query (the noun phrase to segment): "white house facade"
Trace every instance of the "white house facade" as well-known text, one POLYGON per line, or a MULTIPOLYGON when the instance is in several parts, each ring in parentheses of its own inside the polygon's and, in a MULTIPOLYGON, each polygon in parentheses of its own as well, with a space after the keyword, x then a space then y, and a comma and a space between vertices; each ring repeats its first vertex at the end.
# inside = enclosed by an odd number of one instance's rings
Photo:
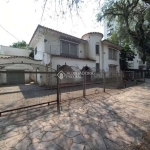
POLYGON ((61 32, 44 27, 40 25, 39 24, 37 28, 35 31, 29 44, 29 46, 34 48, 34 59, 38 60, 42 60, 42 64, 45 65, 51 65, 52 69, 57 69, 57 65, 63 66, 64 65, 73 66, 77 67, 81 70, 86 66, 89 68, 96 68, 96 70, 115 71, 119 70, 119 49, 121 49, 122 48, 105 40, 102 40, 103 36, 103 34, 96 32, 86 33, 88 34, 83 35, 81 39, 61 32))

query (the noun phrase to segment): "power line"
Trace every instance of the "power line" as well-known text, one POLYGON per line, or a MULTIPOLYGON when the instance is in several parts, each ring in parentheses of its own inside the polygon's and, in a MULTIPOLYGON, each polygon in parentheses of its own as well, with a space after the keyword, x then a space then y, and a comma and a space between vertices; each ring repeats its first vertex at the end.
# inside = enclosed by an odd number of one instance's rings
POLYGON ((19 41, 21 41, 13 35, 2 26, 0 24, 0 27, 4 30, 9 34, 19 41))

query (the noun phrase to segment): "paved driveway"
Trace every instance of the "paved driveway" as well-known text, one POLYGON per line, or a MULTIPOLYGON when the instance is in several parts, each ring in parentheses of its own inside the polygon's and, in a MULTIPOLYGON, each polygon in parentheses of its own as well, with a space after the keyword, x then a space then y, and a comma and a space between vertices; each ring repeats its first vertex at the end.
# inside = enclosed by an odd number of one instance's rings
POLYGON ((148 80, 145 84, 130 88, 121 90, 110 90, 105 93, 102 92, 96 95, 86 97, 85 99, 78 99, 67 101, 62 104, 62 108, 61 115, 57 115, 56 106, 47 106, 39 108, 32 110, 20 111, 12 113, 5 115, 0 118, 0 149, 4 150, 8 149, 15 150, 70 150, 115 150, 122 149, 133 143, 137 144, 141 141, 143 133, 149 129, 150 129, 150 83, 148 80))

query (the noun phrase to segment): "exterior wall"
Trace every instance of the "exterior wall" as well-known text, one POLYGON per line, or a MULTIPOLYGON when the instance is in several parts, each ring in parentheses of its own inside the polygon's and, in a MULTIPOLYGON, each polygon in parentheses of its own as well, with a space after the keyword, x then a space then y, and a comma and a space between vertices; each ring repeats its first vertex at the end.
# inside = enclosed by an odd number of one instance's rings
POLYGON ((79 45, 79 58, 87 58, 86 52, 87 50, 85 45, 87 44, 81 43, 79 45))
POLYGON ((35 61, 31 59, 25 58, 21 58, 17 57, 19 58, 4 58, 6 59, 2 58, 0 60, 0 64, 13 63, 11 62, 16 63, 20 63, 18 62, 22 63, 20 62, 27 63, 31 64, 29 63, 33 64, 31 63, 39 65, 41 64, 41 61, 35 61))
POLYGON ((91 68, 95 67, 95 61, 81 60, 77 59, 65 58, 56 57, 52 57, 52 68, 57 69, 57 65, 65 65, 66 62, 66 65, 71 66, 75 66, 79 68, 80 69, 81 69, 85 66, 87 65, 87 66, 91 68))
POLYGON ((22 49, 18 48, 14 48, 6 46, 1 46, 0 44, 0 55, 4 56, 2 55, 7 56, 24 56, 29 57, 29 55, 31 51, 31 50, 22 49))
POLYGON ((45 39, 47 40, 45 43, 45 52, 49 54, 61 55, 60 54, 60 44, 59 35, 58 37, 55 33, 54 35, 46 33, 48 34, 45 35, 45 39))
POLYGON ((39 60, 43 60, 43 56, 45 47, 44 39, 44 35, 42 36, 41 37, 38 41, 35 47, 34 47, 34 51, 36 47, 37 47, 37 54, 35 54, 35 50, 34 53, 34 59, 39 60))
POLYGON ((119 51, 117 50, 118 51, 117 56, 117 60, 113 60, 109 59, 109 52, 108 48, 110 48, 106 45, 103 45, 104 51, 104 55, 103 53, 104 60, 103 64, 104 68, 102 68, 106 71, 109 71, 109 66, 110 64, 117 65, 117 69, 119 72, 119 51))
MULTIPOLYGON (((83 37, 83 39, 88 41, 87 48, 87 52, 88 58, 89 58, 96 61, 97 64, 98 62, 100 65, 100 69, 102 69, 102 44, 101 46, 102 35, 100 34, 95 33, 94 35, 94 33, 90 34, 90 33, 86 35, 83 37), (95 46, 98 44, 99 46, 99 54, 96 54, 95 46)), ((96 63, 95 65, 94 67, 96 67, 96 63)))

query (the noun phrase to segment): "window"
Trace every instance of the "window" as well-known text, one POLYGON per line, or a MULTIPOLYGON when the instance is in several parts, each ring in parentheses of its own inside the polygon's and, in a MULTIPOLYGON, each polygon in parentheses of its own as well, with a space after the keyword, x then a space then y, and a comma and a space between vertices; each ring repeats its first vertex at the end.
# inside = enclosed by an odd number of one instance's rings
POLYGON ((37 46, 35 49, 35 56, 37 53, 37 46))
POLYGON ((109 48, 109 59, 117 60, 117 50, 116 50, 109 48))
POLYGON ((96 72, 99 72, 100 68, 100 67, 99 63, 96 63, 96 72))
POLYGON ((61 54, 64 55, 77 56, 78 56, 77 53, 78 49, 78 45, 77 44, 65 41, 61 41, 61 54))
POLYGON ((70 55, 69 54, 69 43, 64 41, 62 41, 62 54, 70 55))
POLYGON ((95 46, 96 54, 99 54, 99 45, 97 45, 95 46))

